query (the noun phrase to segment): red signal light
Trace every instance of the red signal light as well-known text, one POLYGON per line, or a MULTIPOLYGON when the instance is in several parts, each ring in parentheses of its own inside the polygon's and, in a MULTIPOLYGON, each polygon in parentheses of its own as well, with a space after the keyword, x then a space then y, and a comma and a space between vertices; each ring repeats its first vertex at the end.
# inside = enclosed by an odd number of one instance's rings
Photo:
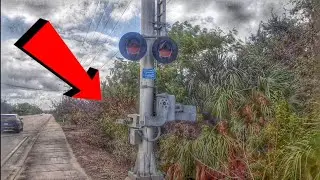
POLYGON ((167 43, 166 41, 162 43, 159 48, 159 56, 162 58, 167 58, 171 56, 172 52, 171 48, 170 47, 167 43))
POLYGON ((137 54, 140 52, 140 47, 137 45, 133 45, 127 48, 128 54, 136 55, 137 54))
POLYGON ((167 58, 171 56, 172 52, 171 50, 165 49, 161 49, 159 52, 160 57, 162 57, 167 58))
POLYGON ((125 58, 129 60, 136 61, 140 60, 146 53, 147 51, 147 43, 143 36, 141 34, 134 32, 129 32, 122 36, 119 42, 119 48, 121 55, 125 58))

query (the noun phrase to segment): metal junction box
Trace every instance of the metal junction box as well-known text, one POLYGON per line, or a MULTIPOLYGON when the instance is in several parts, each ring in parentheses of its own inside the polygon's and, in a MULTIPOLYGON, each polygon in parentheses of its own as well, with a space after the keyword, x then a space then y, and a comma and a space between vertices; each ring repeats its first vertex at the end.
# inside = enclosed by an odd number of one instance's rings
POLYGON ((140 128, 140 122, 139 124, 140 116, 139 114, 129 114, 128 116, 129 120, 131 123, 130 127, 136 128, 140 128))
POLYGON ((137 145, 141 143, 142 141, 142 139, 139 133, 140 130, 138 129, 130 128, 129 139, 130 144, 135 145, 137 145))
POLYGON ((177 110, 175 114, 175 120, 194 121, 192 122, 196 121, 196 108, 195 106, 187 105, 183 105, 179 104, 178 110, 176 109, 177 110))
POLYGON ((156 116, 145 116, 143 121, 140 120, 140 125, 141 127, 146 126, 150 126, 159 127, 165 124, 165 122, 178 120, 189 121, 196 121, 196 107, 194 106, 188 105, 184 105, 176 103, 176 100, 174 95, 170 95, 166 93, 162 93, 164 94, 158 94, 156 97, 156 116))

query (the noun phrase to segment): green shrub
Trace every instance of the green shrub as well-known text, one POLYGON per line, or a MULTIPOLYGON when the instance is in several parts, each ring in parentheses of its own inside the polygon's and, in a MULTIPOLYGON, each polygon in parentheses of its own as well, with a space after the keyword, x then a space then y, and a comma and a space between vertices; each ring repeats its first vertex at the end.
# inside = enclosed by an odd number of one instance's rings
POLYGON ((320 179, 320 136, 319 119, 299 118, 291 109, 287 102, 281 101, 276 106, 276 111, 275 120, 268 125, 264 132, 264 136, 271 148, 269 150, 265 158, 264 179, 316 179, 320 179))
POLYGON ((108 150, 117 157, 117 160, 122 161, 128 161, 132 162, 135 160, 136 156, 136 151, 134 147, 130 144, 128 139, 129 137, 129 130, 127 125, 120 124, 116 124, 112 118, 107 116, 107 117, 103 118, 101 121, 105 135, 110 139, 109 145, 110 145, 108 150))
POLYGON ((187 140, 177 136, 173 135, 167 135, 160 140, 160 151, 159 149, 160 157, 160 166, 162 171, 167 172, 170 166, 171 166, 176 163, 178 163, 183 166, 182 167, 184 173, 186 177, 192 177, 194 172, 195 172, 195 166, 194 159, 192 156, 192 152, 193 152, 192 148, 193 141, 191 140, 187 140))
POLYGON ((226 138, 221 135, 216 133, 215 128, 206 126, 202 126, 202 131, 200 135, 197 139, 193 140, 189 140, 185 138, 174 135, 169 134, 163 137, 160 141, 160 147, 161 167, 163 171, 167 171, 170 166, 176 164, 176 163, 180 164, 185 178, 191 177, 195 178, 196 168, 196 161, 200 162, 212 168, 217 169, 225 168, 227 166, 228 154, 229 147, 231 146, 231 142, 226 138))

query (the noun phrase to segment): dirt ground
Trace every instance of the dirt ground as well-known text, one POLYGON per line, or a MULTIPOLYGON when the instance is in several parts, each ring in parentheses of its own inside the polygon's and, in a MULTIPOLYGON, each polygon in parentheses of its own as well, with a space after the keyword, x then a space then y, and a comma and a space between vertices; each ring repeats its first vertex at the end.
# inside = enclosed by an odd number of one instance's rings
POLYGON ((76 127, 66 126, 62 126, 67 139, 77 159, 81 166, 90 177, 95 180, 105 179, 112 180, 118 180, 125 179, 130 168, 130 163, 120 163, 116 161, 115 157, 114 157, 104 149, 100 147, 95 146, 86 142, 86 131, 80 129, 76 127))

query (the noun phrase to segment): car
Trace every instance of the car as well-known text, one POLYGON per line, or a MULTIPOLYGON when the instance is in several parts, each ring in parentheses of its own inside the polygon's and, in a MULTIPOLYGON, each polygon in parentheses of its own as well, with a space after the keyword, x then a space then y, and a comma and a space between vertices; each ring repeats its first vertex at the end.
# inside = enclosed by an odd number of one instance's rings
POLYGON ((8 131, 13 131, 17 133, 21 133, 19 132, 23 131, 23 126, 24 124, 22 120, 23 118, 18 116, 17 114, 1 114, 1 132, 8 131))

